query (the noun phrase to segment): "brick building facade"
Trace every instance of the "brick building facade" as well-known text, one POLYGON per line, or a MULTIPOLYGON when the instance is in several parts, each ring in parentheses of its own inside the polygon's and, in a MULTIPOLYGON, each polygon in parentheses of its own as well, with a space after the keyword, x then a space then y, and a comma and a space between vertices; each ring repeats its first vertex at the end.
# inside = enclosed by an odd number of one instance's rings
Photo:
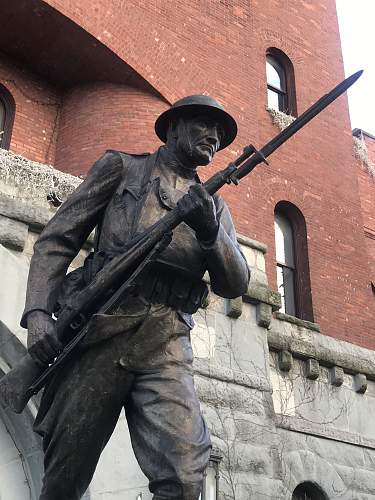
MULTIPOLYGON (((204 170, 203 179, 234 158, 250 142, 259 147, 279 132, 283 114, 274 117, 267 107, 266 55, 281 52, 290 61, 295 102, 293 113, 298 115, 345 77, 334 0, 297 1, 219 0, 176 2, 129 0, 84 1, 64 0, 1 2, 0 11, 7 21, 0 34, 0 97, 11 94, 14 116, 8 140, 11 151, 32 161, 51 165, 59 171, 84 176, 91 164, 108 148, 138 153, 155 150, 159 143, 153 131, 154 119, 172 102, 187 94, 207 93, 217 98, 238 121, 239 133, 235 143, 218 156, 214 165, 204 170)), ((254 283, 238 312, 235 303, 224 304, 223 317, 245 329, 253 325, 255 338, 268 336, 269 359, 259 361, 265 380, 240 362, 237 370, 231 361, 226 383, 236 383, 236 373, 245 370, 249 380, 240 387, 262 392, 266 402, 272 386, 274 393, 273 411, 286 417, 276 428, 319 437, 318 428, 301 430, 281 402, 284 389, 280 383, 293 368, 285 369, 282 358, 294 359, 294 369, 307 373, 305 383, 312 384, 310 360, 317 361, 323 386, 336 366, 342 370, 347 389, 357 398, 372 397, 375 368, 370 356, 375 347, 374 323, 375 249, 375 139, 361 130, 355 134, 354 151, 346 96, 341 97, 271 157, 269 166, 261 165, 237 187, 227 186, 223 191, 253 269, 254 283), (305 258, 300 278, 306 284, 295 293, 307 294, 309 304, 295 318, 276 311, 280 305, 277 290, 274 219, 276 205, 298 211, 305 224, 304 248, 305 258), (360 376, 366 377, 370 388, 363 396, 360 376), (228 319, 242 313, 238 320, 228 319)), ((278 444, 269 442, 263 465, 262 473, 269 483, 250 481, 260 487, 256 495, 241 487, 237 496, 225 490, 228 498, 266 498, 266 492, 274 499, 289 498, 300 481, 289 487, 276 469, 278 444)), ((47 204, 42 215, 16 215, 0 200, 1 216, 28 226, 28 238, 16 249, 13 241, 10 247, 28 258, 33 239, 53 210, 47 204)), ((374 489, 361 489, 346 484, 340 497, 327 493, 336 479, 322 486, 329 498, 375 498, 374 489)), ((357 421, 342 441, 353 447, 358 434, 371 451, 375 447, 375 432, 363 433, 357 421)), ((6 196, 27 198, 28 190, 5 177, 6 196)), ((322 438, 340 442, 335 455, 345 450, 338 435, 346 427, 335 423, 322 438)), ((299 453, 308 455, 317 468, 311 477, 318 478, 320 464, 313 451, 300 444, 299 453)), ((49 172, 52 187, 76 182, 49 172)), ((44 184, 32 191, 31 199, 46 203, 44 184)), ((198 382, 210 421, 210 399, 204 382, 198 382)), ((31 164, 24 169, 34 184, 39 182, 31 164)), ((19 168, 19 161, 4 155, 2 164, 12 164, 19 168)), ((311 401, 302 403, 313 415, 317 410, 311 401)), ((0 229, 0 242, 7 247, 6 231, 0 229)), ((257 348, 248 345, 249 364, 257 348)), ((365 464, 357 462, 351 469, 367 470, 365 464)), ((203 381, 207 369, 197 366, 203 381)), ((366 405, 355 400, 360 413, 366 405)), ((22 343, 25 335, 14 326, 22 343)), ((295 465, 292 449, 288 459, 295 465)), ((231 344, 229 358, 237 348, 231 344)), ((4 338, 8 342, 9 321, 4 338)))
MULTIPOLYGON (((155 118, 171 102, 186 94, 206 92, 218 98, 239 121, 239 134, 235 144, 217 158, 216 167, 230 160, 250 141, 259 147, 279 131, 267 111, 265 57, 267 49, 274 46, 289 56, 294 68, 297 110, 301 112, 344 77, 335 5, 331 0, 297 5, 271 0, 265 4, 258 2, 206 2, 183 5, 134 2, 123 9, 121 2, 88 3, 84 10, 74 2, 33 2, 19 3, 18 10, 12 6, 3 7, 9 17, 18 15, 18 27, 29 44, 13 43, 18 31, 2 35, 2 48, 9 54, 1 56, 0 81, 12 94, 16 102, 16 111, 10 149, 33 160, 49 163, 61 170, 78 175, 84 174, 92 163, 108 148, 137 152, 153 150, 158 144, 152 128, 155 118), (49 42, 48 34, 53 34, 53 43, 49 42)), ((226 188, 224 195, 231 208, 239 233, 266 243, 269 249, 266 263, 271 286, 276 287, 273 217, 276 204, 284 199, 301 209, 308 229, 308 246, 314 321, 320 324, 327 335, 371 348, 375 347, 371 324, 371 305, 373 301, 363 229, 360 187, 363 183, 354 159, 346 96, 344 96, 272 156, 270 167, 260 167, 236 189, 226 188)), ((373 227, 371 220, 365 227, 373 227)))

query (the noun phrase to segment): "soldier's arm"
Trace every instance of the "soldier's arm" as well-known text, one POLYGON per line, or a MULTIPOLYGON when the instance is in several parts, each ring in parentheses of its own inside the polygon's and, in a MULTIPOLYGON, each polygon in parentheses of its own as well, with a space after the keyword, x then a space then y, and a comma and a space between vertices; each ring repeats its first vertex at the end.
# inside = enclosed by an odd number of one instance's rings
POLYGON ((71 195, 45 227, 34 247, 34 254, 31 261, 29 274, 25 308, 21 322, 22 326, 26 327, 28 314, 34 311, 42 311, 51 315, 61 283, 71 262, 78 253, 87 238, 96 225, 104 209, 121 179, 122 173, 122 159, 118 153, 108 151, 95 163, 82 183, 71 195))
POLYGON ((195 231, 197 239, 205 253, 206 266, 210 276, 213 291, 222 297, 233 298, 243 295, 247 290, 250 277, 250 272, 245 259, 238 244, 235 231, 229 210, 221 197, 216 195, 212 198, 201 183, 191 186, 188 193, 178 200, 177 205, 186 223, 195 231))
POLYGON ((236 239, 236 233, 229 210, 222 198, 215 195, 216 214, 219 221, 219 229, 216 237, 213 242, 206 243, 203 241, 199 241, 205 253, 207 262, 207 267, 210 277, 212 289, 217 295, 228 298, 233 298, 243 295, 247 290, 250 277, 250 272, 245 258, 236 239))

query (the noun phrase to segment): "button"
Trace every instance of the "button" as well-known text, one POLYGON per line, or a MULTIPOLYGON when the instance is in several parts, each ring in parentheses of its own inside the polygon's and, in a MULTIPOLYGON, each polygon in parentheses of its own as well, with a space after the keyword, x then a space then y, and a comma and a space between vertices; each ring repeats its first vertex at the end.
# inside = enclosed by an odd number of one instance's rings
POLYGON ((128 368, 128 364, 126 359, 127 358, 123 357, 119 359, 118 364, 122 369, 126 369, 128 368))

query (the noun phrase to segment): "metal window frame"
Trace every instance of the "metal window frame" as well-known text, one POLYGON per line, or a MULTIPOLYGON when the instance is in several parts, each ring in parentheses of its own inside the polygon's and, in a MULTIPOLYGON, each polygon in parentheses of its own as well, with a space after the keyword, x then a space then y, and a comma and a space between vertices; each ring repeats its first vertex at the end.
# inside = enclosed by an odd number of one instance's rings
MULTIPOLYGON (((276 47, 269 47, 266 51, 266 63, 268 62, 276 71, 279 74, 280 78, 282 97, 282 106, 279 106, 279 111, 297 117, 297 103, 296 96, 295 79, 293 63, 285 53, 276 47)), ((267 90, 279 93, 280 89, 276 88, 270 83, 266 79, 267 83, 267 90)))
POLYGON ((0 148, 5 149, 9 149, 13 127, 16 106, 13 97, 9 91, 6 87, 0 84, 0 100, 4 107, 5 116, 4 121, 4 133, 0 137, 0 148))
POLYGON ((278 107, 277 111, 284 112, 282 113, 287 113, 288 109, 288 95, 286 91, 282 91, 278 89, 270 84, 267 84, 267 90, 269 90, 273 92, 278 95, 278 107))

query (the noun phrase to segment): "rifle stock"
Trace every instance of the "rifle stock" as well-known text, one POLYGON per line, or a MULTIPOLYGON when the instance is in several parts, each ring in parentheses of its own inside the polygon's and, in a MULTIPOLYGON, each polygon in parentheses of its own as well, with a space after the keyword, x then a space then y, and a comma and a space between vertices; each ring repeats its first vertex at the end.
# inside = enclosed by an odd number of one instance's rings
POLYGON ((45 368, 33 360, 29 353, 21 358, 17 365, 0 380, 0 394, 1 402, 4 404, 16 413, 21 413, 27 404, 30 398, 28 391, 29 388, 33 383, 43 372, 45 368))
MULTIPOLYGON (((96 313, 99 305, 105 304, 98 310, 107 312, 115 301, 121 299, 131 285, 131 281, 136 279, 141 271, 150 260, 144 257, 153 250, 161 251, 163 244, 159 244, 183 219, 186 214, 181 213, 178 207, 169 212, 159 221, 147 230, 133 245, 129 251, 112 259, 94 278, 90 284, 81 292, 74 296, 74 304, 67 304, 61 312, 56 322, 57 335, 66 347, 63 352, 50 367, 41 368, 27 353, 13 369, 0 380, 0 399, 17 413, 21 412, 32 395, 37 393, 48 379, 42 373, 52 374, 72 352, 88 330, 87 325, 91 316, 96 313), (130 272, 133 272, 130 279, 126 279, 130 272), (110 294, 114 295, 108 300, 110 294)), ((350 87, 361 75, 363 71, 359 71, 346 79, 321 98, 285 129, 258 151, 252 146, 246 146, 241 155, 224 169, 213 175, 204 185, 211 196, 220 189, 223 185, 232 183, 237 184, 241 178, 248 174, 259 164, 266 161, 267 157, 314 117, 350 87)))

